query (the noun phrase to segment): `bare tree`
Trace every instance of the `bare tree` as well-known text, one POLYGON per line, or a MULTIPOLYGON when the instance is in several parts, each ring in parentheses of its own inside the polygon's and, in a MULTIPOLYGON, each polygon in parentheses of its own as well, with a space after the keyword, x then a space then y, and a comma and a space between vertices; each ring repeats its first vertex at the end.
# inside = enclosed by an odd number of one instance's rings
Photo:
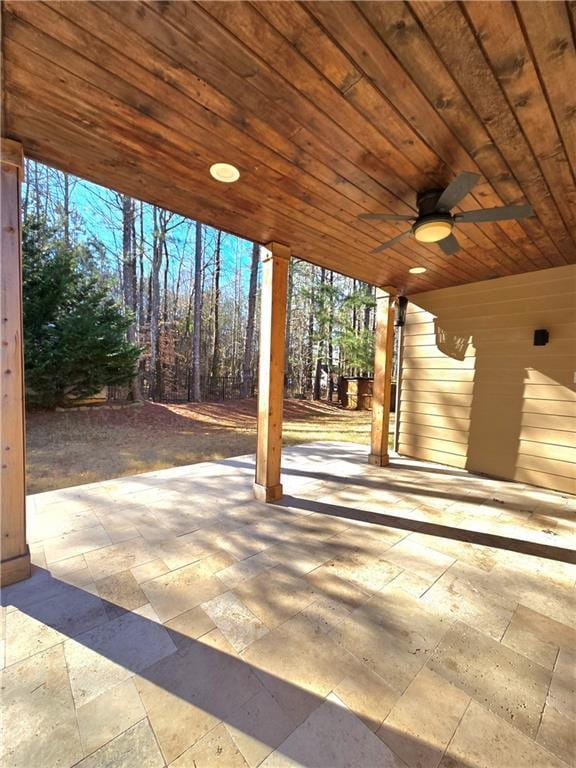
MULTIPOLYGON (((133 199, 125 195, 119 195, 122 213, 122 275, 124 307, 131 313, 132 319, 127 331, 127 339, 129 343, 135 344, 137 339, 136 319, 137 315, 137 286, 135 228, 134 224, 135 216, 135 204, 133 199)), ((131 399, 135 401, 141 399, 138 375, 135 375, 132 380, 130 390, 131 399)))
POLYGON ((291 368, 290 364, 291 360, 291 333, 292 311, 292 301, 294 277, 293 275, 294 269, 294 261, 292 258, 289 263, 288 274, 287 299, 286 325, 285 334, 285 380, 289 380, 291 377, 291 368))
POLYGON ((252 251, 247 316, 245 341, 243 354, 242 367, 242 374, 240 392, 240 397, 247 397, 251 394, 252 388, 252 362, 254 335, 255 314, 256 304, 258 272, 260 248, 258 244, 254 243, 252 251))
POLYGON ((328 384, 328 401, 332 403, 334 388, 333 372, 334 358, 334 314, 334 272, 329 271, 329 284, 330 288, 329 295, 328 326, 328 349, 327 362, 328 384))
POLYGON ((70 231, 70 179, 67 173, 62 173, 63 183, 63 220, 64 240, 67 247, 70 248, 71 244, 70 231))
POLYGON ((25 165, 25 170, 24 177, 26 181, 24 188, 24 194, 22 198, 22 216, 25 221, 29 214, 32 185, 31 181, 32 175, 32 168, 37 164, 27 158, 24 161, 25 165))
POLYGON ((212 381, 216 379, 220 372, 220 329, 219 325, 220 301, 221 252, 221 238, 222 234, 219 229, 217 233, 214 257, 213 296, 212 317, 213 321, 212 330, 212 350, 211 375, 212 381))
POLYGON ((317 345, 317 349, 313 393, 313 400, 321 400, 321 381, 324 356, 324 351, 326 332, 326 327, 325 307, 326 297, 325 292, 326 272, 325 268, 321 268, 320 275, 320 285, 317 294, 319 300, 315 308, 317 315, 318 324, 317 345))
POLYGON ((145 247, 144 228, 144 204, 140 201, 138 218, 139 224, 138 264, 138 296, 139 320, 138 324, 139 328, 139 340, 141 344, 144 337, 144 330, 146 314, 144 298, 145 294, 144 254, 145 247))
POLYGON ((50 205, 53 210, 66 247, 70 249, 75 239, 75 233, 77 225, 77 214, 72 201, 72 196, 78 180, 69 174, 50 169, 45 169, 46 173, 47 194, 46 199, 46 211, 50 205), (51 193, 47 192, 50 188, 51 193))
POLYGON ((201 289, 202 281, 202 225, 196 221, 195 228, 196 233, 195 246, 194 273, 194 320, 192 338, 191 375, 191 400, 197 402, 201 400, 201 329, 202 307, 202 293, 201 289))
POLYGON ((314 310, 315 298, 315 272, 314 267, 310 266, 310 286, 308 300, 308 328, 306 358, 306 381, 305 383, 306 391, 309 392, 309 388, 313 378, 313 371, 314 359, 313 355, 314 345, 314 318, 315 314, 314 310))
MULTIPOLYGON (((241 340, 242 336, 241 327, 241 308, 242 288, 241 284, 242 262, 238 249, 236 249, 235 259, 234 282, 234 297, 232 311, 232 343, 230 372, 233 378, 239 374, 238 365, 241 364, 240 356, 241 340)), ((242 349, 242 359, 243 357, 243 347, 242 349)), ((242 375, 240 367, 240 376, 242 375)))
POLYGON ((163 239, 165 235, 165 218, 162 209, 153 206, 153 236, 152 263, 150 277, 150 297, 149 302, 150 324, 150 371, 151 395, 152 399, 157 400, 161 397, 160 367, 159 353, 159 319, 160 297, 160 281, 159 277, 163 254, 163 239))

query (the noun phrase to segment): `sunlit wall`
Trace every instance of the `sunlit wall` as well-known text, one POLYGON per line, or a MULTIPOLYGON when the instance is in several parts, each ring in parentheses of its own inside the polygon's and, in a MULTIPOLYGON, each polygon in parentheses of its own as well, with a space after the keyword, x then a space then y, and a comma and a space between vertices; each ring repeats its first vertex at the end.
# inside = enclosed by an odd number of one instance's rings
POLYGON ((576 265, 517 275, 417 295, 410 304, 405 330, 399 437, 400 453, 500 477, 576 493, 576 265), (534 330, 548 329, 550 341, 544 346, 534 346, 534 330))

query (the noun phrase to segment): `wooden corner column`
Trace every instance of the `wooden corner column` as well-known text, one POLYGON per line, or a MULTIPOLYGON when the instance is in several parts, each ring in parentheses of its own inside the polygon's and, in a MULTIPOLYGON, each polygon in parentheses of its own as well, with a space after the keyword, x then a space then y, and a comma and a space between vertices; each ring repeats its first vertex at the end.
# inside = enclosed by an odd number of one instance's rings
POLYGON ((391 401, 391 386, 394 340, 394 296, 380 289, 376 289, 376 319, 374 376, 372 406, 371 447, 368 462, 373 465, 386 466, 389 462, 389 432, 391 401))
POLYGON ((23 179, 23 148, 18 142, 1 138, 1 246, 0 269, 0 351, 1 358, 0 391, 0 442, 1 452, 0 529, 1 533, 0 546, 1 559, 0 570, 0 584, 5 586, 30 576, 30 557, 26 539, 25 450, 22 303, 21 221, 20 212, 20 186, 23 179))
POLYGON ((256 474, 254 488, 255 497, 260 501, 271 502, 282 497, 281 472, 281 461, 285 351, 285 334, 288 270, 291 250, 286 246, 276 243, 269 243, 262 251, 261 320, 259 354, 258 415, 257 434, 256 474))

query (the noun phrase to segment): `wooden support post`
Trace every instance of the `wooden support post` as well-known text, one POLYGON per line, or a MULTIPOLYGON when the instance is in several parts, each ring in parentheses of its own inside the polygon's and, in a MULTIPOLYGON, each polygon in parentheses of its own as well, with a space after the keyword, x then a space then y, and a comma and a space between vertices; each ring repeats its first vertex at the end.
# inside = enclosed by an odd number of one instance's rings
POLYGON ((255 496, 259 501, 271 502, 282 497, 281 472, 281 457, 284 383, 286 310, 288 271, 291 250, 286 246, 270 242, 262 252, 261 317, 259 360, 258 409, 256 472, 254 491, 255 496))
POLYGON ((370 464, 378 466, 386 466, 389 462, 389 431, 391 400, 391 385, 394 341, 394 296, 380 289, 376 289, 376 320, 374 377, 372 407, 371 448, 368 460, 370 464))
POLYGON ((1 554, 0 583, 3 587, 26 578, 30 575, 30 558, 26 538, 25 447, 24 394, 22 328, 22 284, 20 186, 23 178, 23 147, 17 142, 2 138, 1 143, 1 246, 0 269, 0 323, 1 365, 0 418, 1 478, 0 550, 1 554))

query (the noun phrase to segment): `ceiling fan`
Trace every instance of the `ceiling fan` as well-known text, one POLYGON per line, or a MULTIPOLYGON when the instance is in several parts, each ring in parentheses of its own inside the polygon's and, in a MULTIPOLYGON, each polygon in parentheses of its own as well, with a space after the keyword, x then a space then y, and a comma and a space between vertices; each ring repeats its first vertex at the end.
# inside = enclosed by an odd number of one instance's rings
POLYGON ((460 248, 458 241, 453 233, 454 226, 458 224, 490 222, 524 219, 533 215, 533 209, 527 205, 504 206, 493 208, 481 209, 452 214, 450 210, 457 205, 469 194, 480 178, 479 174, 464 171, 458 176, 444 189, 433 189, 418 194, 417 201, 418 215, 402 214, 373 213, 361 214, 358 218, 362 220, 388 221, 392 222, 409 221, 413 222, 410 229, 375 248, 372 252, 378 253, 394 245, 403 239, 412 235, 420 242, 437 244, 446 255, 454 255, 460 248))

